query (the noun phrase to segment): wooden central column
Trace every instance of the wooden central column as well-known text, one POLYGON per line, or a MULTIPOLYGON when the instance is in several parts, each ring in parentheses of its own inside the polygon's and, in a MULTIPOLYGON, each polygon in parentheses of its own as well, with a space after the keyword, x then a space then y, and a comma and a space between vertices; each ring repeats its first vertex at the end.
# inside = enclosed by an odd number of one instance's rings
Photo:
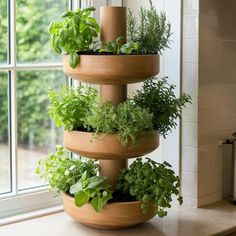
MULTIPOLYGON (((100 21, 101 29, 100 38, 102 42, 105 42, 114 40, 118 37, 122 36, 123 38, 121 41, 122 44, 126 43, 126 7, 117 7, 105 6, 100 8, 100 21)), ((102 102, 111 101, 114 106, 117 106, 121 102, 125 101, 127 98, 127 85, 110 85, 108 80, 108 85, 100 85, 100 96, 102 102)), ((108 181, 111 185, 113 190, 114 190, 116 183, 117 177, 121 169, 127 167, 127 160, 125 159, 123 160, 100 160, 100 166, 101 168, 100 175, 107 176, 108 181)))

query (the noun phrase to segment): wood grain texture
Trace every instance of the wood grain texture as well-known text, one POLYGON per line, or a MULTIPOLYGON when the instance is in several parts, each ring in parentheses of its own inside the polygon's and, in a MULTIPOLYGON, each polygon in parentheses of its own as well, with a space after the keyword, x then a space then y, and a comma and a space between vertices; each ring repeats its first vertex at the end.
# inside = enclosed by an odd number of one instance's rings
POLYGON ((97 139, 93 139, 93 133, 87 132, 74 131, 70 132, 64 131, 64 146, 69 150, 77 154, 91 158, 99 159, 103 159, 114 160, 132 158, 142 156, 151 152, 155 150, 159 145, 159 135, 156 131, 153 135, 149 135, 143 136, 141 144, 137 147, 131 149, 131 148, 121 146, 120 142, 116 134, 100 134, 97 139))
POLYGON ((139 201, 132 202, 114 203, 107 204, 101 212, 97 213, 91 205, 87 204, 79 208, 75 206, 74 202, 74 198, 71 197, 63 193, 63 204, 65 212, 74 219, 89 226, 97 228, 108 229, 118 229, 127 228, 138 224, 143 223, 149 220, 155 216, 155 207, 150 205, 149 212, 144 215, 140 208, 141 202, 139 201))
POLYGON ((63 69, 64 73, 73 78, 80 81, 93 84, 99 84, 118 85, 135 83, 143 81, 153 76, 156 76, 159 72, 159 55, 81 55, 79 65, 74 69, 71 68, 68 61, 68 55, 64 55, 63 64, 63 69))
POLYGON ((126 43, 126 7, 114 6, 104 6, 100 7, 100 21, 101 29, 100 38, 101 42, 106 42, 115 40, 119 37, 123 37, 121 41, 119 42, 122 44, 126 43))

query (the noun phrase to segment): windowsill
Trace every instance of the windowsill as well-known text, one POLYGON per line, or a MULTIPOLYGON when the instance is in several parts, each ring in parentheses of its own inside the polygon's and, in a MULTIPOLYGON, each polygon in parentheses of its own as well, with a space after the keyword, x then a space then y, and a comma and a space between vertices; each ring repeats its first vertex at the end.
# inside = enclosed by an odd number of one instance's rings
MULTIPOLYGON (((94 229, 76 222, 64 213, 63 212, 55 214, 47 213, 52 215, 46 216, 0 227, 0 235, 9 236, 14 235, 19 236, 32 235, 37 236, 48 235, 53 236, 76 235, 85 236, 90 235, 105 236, 103 235, 120 236, 150 236, 154 235, 163 236, 190 236, 227 235, 233 232, 236 232, 236 206, 231 205, 227 202, 222 201, 220 202, 200 209, 185 207, 179 207, 175 206, 169 210, 169 215, 165 218, 161 219, 157 217, 147 223, 125 230, 111 230, 113 231, 94 229)), ((62 208, 57 210, 61 211, 62 208)), ((28 218, 23 218, 24 220, 28 218)))
POLYGON ((61 205, 57 206, 44 209, 34 211, 22 214, 17 215, 15 216, 7 217, 0 219, 0 226, 7 225, 7 224, 11 224, 19 222, 36 218, 49 215, 52 214, 58 213, 63 211, 63 206, 61 205))

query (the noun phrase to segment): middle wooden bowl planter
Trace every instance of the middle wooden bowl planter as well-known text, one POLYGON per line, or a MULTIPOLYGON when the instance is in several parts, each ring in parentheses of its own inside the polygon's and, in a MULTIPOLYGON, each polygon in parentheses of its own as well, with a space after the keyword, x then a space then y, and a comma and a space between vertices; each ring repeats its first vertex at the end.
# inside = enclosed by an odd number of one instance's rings
POLYGON ((159 55, 80 55, 80 59, 79 63, 75 69, 71 68, 69 64, 69 56, 64 54, 63 65, 63 69, 64 73, 73 78, 80 81, 88 83, 96 84, 119 85, 141 82, 151 77, 156 76, 159 72, 159 55))
POLYGON ((93 137, 93 133, 89 132, 73 131, 70 132, 64 131, 64 145, 68 150, 80 155, 85 156, 90 158, 101 159, 124 159, 136 157, 145 155, 155 150, 159 145, 159 135, 156 130, 152 135, 145 135, 141 137, 140 144, 136 147, 132 148, 128 147, 123 147, 120 142, 117 134, 99 134, 95 140, 93 137))

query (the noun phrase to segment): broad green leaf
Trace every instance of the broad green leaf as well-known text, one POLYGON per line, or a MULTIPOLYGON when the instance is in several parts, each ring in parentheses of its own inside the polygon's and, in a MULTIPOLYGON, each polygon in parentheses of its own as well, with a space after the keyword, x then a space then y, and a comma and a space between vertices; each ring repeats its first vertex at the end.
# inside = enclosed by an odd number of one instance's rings
POLYGON ((69 63, 72 68, 76 68, 77 65, 79 61, 79 57, 76 52, 74 52, 70 54, 69 57, 69 63))
POLYGON ((87 203, 88 203, 89 199, 89 194, 87 192, 81 191, 82 192, 78 192, 75 196, 75 204, 77 207, 81 207, 87 203))
POLYGON ((100 212, 103 208, 104 206, 104 202, 102 198, 96 197, 92 199, 90 203, 91 203, 91 204, 94 208, 96 211, 96 212, 100 212))

